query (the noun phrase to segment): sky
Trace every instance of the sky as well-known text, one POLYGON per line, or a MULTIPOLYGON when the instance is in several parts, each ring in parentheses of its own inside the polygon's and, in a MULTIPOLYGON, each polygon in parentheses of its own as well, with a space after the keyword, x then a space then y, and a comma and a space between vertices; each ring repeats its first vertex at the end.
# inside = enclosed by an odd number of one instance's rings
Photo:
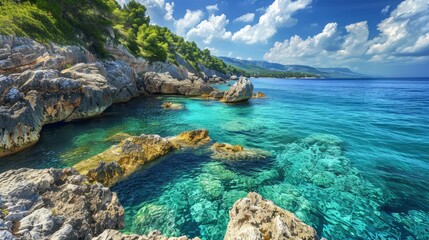
MULTIPOLYGON (((147 7, 152 24, 169 27, 172 31, 190 41, 195 41, 200 48, 210 49, 213 55, 252 60, 264 60, 284 64, 296 64, 317 67, 347 67, 357 72, 386 77, 429 77, 429 0, 259 0, 136 0, 147 7)), ((117 0, 121 5, 130 0, 117 0)))

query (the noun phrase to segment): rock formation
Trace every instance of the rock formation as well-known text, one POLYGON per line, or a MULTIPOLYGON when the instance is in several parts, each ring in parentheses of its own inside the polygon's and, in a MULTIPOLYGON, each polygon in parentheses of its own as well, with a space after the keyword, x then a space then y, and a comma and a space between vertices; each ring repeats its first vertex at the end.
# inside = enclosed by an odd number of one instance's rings
MULTIPOLYGON (((0 174, 0 238, 5 240, 22 239, 57 239, 61 240, 82 239, 105 240, 189 240, 187 236, 175 237, 165 237, 158 231, 153 231, 146 235, 126 235, 116 231, 124 228, 124 211, 115 193, 98 183, 89 183, 86 177, 78 174, 73 168, 35 170, 25 169, 11 170, 0 174)), ((237 201, 230 211, 230 220, 225 237, 226 240, 239 239, 271 239, 276 240, 285 239, 308 240, 317 240, 318 237, 315 230, 301 221, 293 214, 280 208, 270 201, 264 199, 256 193, 249 193, 247 197, 237 201)), ((103 164, 110 169, 117 169, 114 164, 103 164)), ((205 134, 195 134, 195 136, 202 136, 205 134)), ((199 240, 198 236, 192 240, 199 240)))
POLYGON ((167 138, 163 138, 158 135, 145 135, 129 137, 105 151, 89 159, 80 162, 73 166, 78 171, 82 174, 87 176, 89 180, 99 182, 107 186, 112 185, 121 179, 131 174, 143 166, 145 163, 167 154, 173 150, 185 147, 196 146, 210 142, 207 130, 196 130, 182 133, 175 137, 167 138))
POLYGON ((170 94, 177 95, 196 96, 200 96, 203 94, 209 94, 214 90, 210 86, 201 79, 197 78, 182 80, 182 81, 172 78, 170 74, 162 73, 149 72, 144 75, 143 82, 143 89, 147 92, 153 94, 170 94))
POLYGON ((225 91, 215 90, 213 91, 209 94, 210 99, 211 98, 223 98, 225 93, 225 91))
POLYGON ((267 152, 262 150, 257 149, 245 148, 243 146, 239 145, 235 145, 235 146, 225 143, 216 143, 211 146, 212 153, 211 158, 221 160, 253 160, 264 159, 271 155, 267 152))
POLYGON ((253 95, 253 85, 247 78, 243 77, 241 77, 224 95, 222 99, 223 102, 230 103, 238 102, 243 101, 250 99, 253 95))
POLYGON ((179 103, 168 102, 164 102, 161 106, 162 108, 167 109, 173 109, 177 110, 184 109, 184 105, 179 103))
POLYGON ((266 96, 267 95, 263 93, 258 91, 258 92, 253 94, 252 98, 265 98, 266 96))
POLYGON ((116 230, 105 230, 102 234, 97 237, 92 239, 93 240, 199 240, 201 239, 197 237, 192 239, 185 236, 177 237, 167 237, 163 236, 160 232, 156 230, 151 232, 147 235, 127 235, 123 234, 116 230))
MULTIPOLYGON (((199 96, 203 94, 209 94, 214 90, 198 76, 203 75, 194 69, 190 72, 185 68, 162 62, 150 63, 141 58, 136 58, 120 45, 116 45, 109 41, 106 45, 106 50, 118 60, 101 62, 85 49, 78 46, 59 46, 55 44, 45 45, 24 37, 8 36, 0 36, 0 127, 0 157, 17 152, 37 142, 43 125, 63 121, 69 121, 97 116, 114 103, 125 102, 143 93, 177 94, 191 96, 199 96), (143 78, 139 77, 143 72, 147 72, 143 78), (159 74, 154 72, 168 72, 159 74)), ((186 65, 184 60, 178 56, 178 61, 186 65)), ((205 68, 208 74, 210 70, 205 68)))
POLYGON ((273 202, 264 199, 256 193, 250 192, 246 198, 241 199, 236 202, 230 211, 230 220, 224 240, 231 240, 241 239, 252 240, 260 240, 264 239, 279 240, 289 239, 302 240, 315 240, 319 239, 315 230, 311 227, 305 224, 292 213, 284 210, 277 206, 273 202))
POLYGON ((12 235, 26 239, 90 239, 100 234, 106 229, 121 229, 124 225, 124 211, 115 193, 98 183, 88 184, 85 177, 78 174, 74 169, 47 169, 41 170, 19 169, 5 172, 0 175, 0 227, 0 235, 5 239, 13 239, 12 235))

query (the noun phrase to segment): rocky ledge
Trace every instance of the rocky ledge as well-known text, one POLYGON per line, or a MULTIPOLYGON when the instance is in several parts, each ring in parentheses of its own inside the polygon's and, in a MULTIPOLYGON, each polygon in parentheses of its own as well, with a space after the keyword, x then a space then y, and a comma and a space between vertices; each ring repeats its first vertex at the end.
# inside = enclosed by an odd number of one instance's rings
POLYGON ((86 160, 80 162, 73 167, 82 174, 87 176, 90 181, 96 181, 105 185, 110 186, 139 169, 146 163, 169 153, 175 149, 179 149, 185 147, 190 147, 202 145, 211 141, 207 130, 196 130, 194 131, 184 132, 175 137, 165 138, 155 135, 144 135, 127 137, 118 144, 99 154, 86 160))
POLYGON ((68 169, 47 169, 41 170, 25 169, 13 170, 0 174, 0 239, 8 240, 17 238, 26 239, 90 239, 100 234, 106 229, 120 229, 124 227, 124 211, 115 193, 98 183, 89 185, 85 177, 78 174, 74 169, 68 169))

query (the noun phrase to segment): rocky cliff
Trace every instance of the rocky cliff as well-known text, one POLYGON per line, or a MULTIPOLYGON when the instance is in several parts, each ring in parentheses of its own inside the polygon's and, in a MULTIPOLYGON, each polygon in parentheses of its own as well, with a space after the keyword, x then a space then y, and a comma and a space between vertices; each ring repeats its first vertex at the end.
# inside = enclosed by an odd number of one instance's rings
POLYGON ((209 95, 213 90, 201 76, 212 77, 218 72, 203 68, 207 72, 195 73, 195 69, 188 70, 185 66, 178 66, 163 62, 157 62, 150 64, 145 59, 133 57, 124 46, 107 43, 106 48, 115 60, 107 61, 100 61, 84 48, 77 46, 59 46, 55 44, 42 44, 27 38, 0 35, 0 157, 17 152, 33 144, 38 141, 40 132, 44 125, 62 121, 69 121, 97 116, 114 103, 125 102, 144 93, 157 94, 175 94, 191 96, 209 95))

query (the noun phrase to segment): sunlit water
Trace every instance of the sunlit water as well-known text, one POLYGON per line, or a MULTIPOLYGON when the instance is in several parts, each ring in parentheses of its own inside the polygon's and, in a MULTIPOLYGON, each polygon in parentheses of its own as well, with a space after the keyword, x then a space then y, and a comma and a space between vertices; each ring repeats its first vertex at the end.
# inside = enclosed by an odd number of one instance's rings
POLYGON ((56 124, 45 127, 39 142, 30 149, 0 161, 0 170, 24 167, 40 168, 69 166, 103 151, 112 145, 106 138, 120 132, 125 132, 134 135, 155 133, 164 136, 171 136, 187 130, 207 128, 213 141, 224 142, 262 149, 272 153, 272 157, 266 160, 233 162, 212 160, 207 148, 178 151, 153 162, 112 188, 118 194, 126 215, 126 232, 144 234, 153 229, 158 229, 168 235, 178 235, 199 236, 204 239, 222 239, 228 223, 228 211, 236 200, 243 197, 250 191, 256 191, 280 206, 294 213, 305 222, 316 228, 320 236, 330 239, 429 239, 429 80, 290 80, 252 79, 256 91, 262 91, 269 96, 265 99, 253 99, 246 103, 232 104, 173 96, 141 97, 124 104, 114 105, 105 112, 102 117, 78 122, 56 124), (164 110, 159 106, 165 101, 172 101, 185 104, 185 110, 164 110))

